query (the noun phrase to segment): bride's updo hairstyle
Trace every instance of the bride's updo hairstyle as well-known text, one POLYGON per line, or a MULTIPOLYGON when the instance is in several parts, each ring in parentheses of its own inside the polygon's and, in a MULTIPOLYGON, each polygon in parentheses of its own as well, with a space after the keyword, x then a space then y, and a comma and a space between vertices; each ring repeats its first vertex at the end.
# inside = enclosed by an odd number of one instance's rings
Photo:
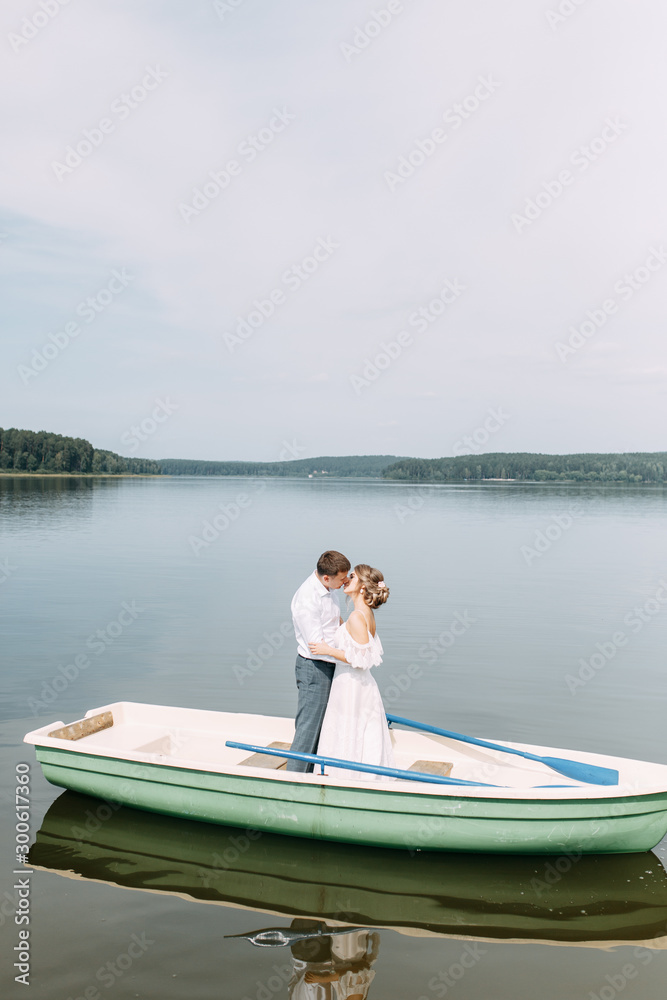
POLYGON ((372 609, 376 609, 387 601, 389 594, 389 590, 386 585, 381 571, 366 564, 359 564, 354 567, 354 571, 363 589, 363 595, 365 603, 372 609))

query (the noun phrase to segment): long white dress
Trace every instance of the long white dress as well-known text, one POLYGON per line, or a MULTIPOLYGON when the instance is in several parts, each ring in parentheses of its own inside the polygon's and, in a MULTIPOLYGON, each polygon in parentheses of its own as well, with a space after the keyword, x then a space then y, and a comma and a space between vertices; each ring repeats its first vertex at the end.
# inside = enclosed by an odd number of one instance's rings
MULTIPOLYGON (((384 708, 377 684, 370 669, 382 663, 383 647, 377 634, 364 644, 356 642, 348 631, 346 625, 341 624, 330 646, 343 651, 348 663, 337 662, 317 750, 317 754, 388 767, 396 767, 384 708)), ((330 768, 329 773, 336 777, 358 780, 388 780, 380 775, 339 768, 330 768)))

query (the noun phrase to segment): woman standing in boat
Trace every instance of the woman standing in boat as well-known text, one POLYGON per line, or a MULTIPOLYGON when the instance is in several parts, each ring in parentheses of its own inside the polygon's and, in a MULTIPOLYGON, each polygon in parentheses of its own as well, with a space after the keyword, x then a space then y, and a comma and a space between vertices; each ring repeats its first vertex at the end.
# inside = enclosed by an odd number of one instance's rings
MULTIPOLYGON (((349 575, 349 581, 344 587, 344 593, 354 601, 354 608, 347 621, 338 627, 331 645, 324 642, 310 643, 312 654, 333 656, 337 662, 317 750, 317 754, 386 767, 395 767, 390 734, 380 693, 370 669, 382 662, 383 648, 377 632, 373 610, 387 602, 389 591, 380 571, 366 564, 358 564, 349 575)), ((360 771, 336 769, 331 776, 360 780, 382 780, 382 776, 360 771)))

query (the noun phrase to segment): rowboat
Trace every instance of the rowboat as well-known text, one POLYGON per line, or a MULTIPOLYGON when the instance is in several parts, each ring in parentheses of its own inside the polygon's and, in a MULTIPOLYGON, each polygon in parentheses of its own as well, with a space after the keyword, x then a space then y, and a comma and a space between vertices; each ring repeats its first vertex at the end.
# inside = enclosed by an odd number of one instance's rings
POLYGON ((650 850, 667 834, 667 765, 499 741, 490 743, 388 716, 426 731, 391 730, 396 769, 376 768, 337 759, 295 754, 289 749, 295 732, 292 719, 119 702, 93 709, 74 723, 55 722, 27 734, 24 741, 34 744, 45 777, 53 784, 136 808, 184 818, 293 836, 414 850, 523 854, 624 853, 650 850), (312 774, 285 770, 290 756, 311 760, 318 766, 312 774))
POLYGON ((274 927, 280 920, 325 921, 328 930, 362 926, 416 937, 519 942, 599 948, 631 944, 658 949, 667 949, 667 873, 657 854, 649 852, 618 855, 573 855, 555 858, 401 851, 282 836, 152 814, 66 791, 50 805, 26 860, 32 869, 47 871, 79 883, 70 887, 82 909, 87 909, 86 882, 181 898, 207 905, 247 911, 247 931, 254 944, 283 943, 297 932, 288 927, 274 927))

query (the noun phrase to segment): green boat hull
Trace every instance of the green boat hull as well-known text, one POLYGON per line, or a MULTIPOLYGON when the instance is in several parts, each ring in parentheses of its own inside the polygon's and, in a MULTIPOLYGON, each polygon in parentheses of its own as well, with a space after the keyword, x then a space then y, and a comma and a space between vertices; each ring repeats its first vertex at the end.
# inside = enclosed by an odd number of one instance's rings
POLYGON ((119 758, 87 754, 36 745, 36 753, 48 781, 65 788, 151 812, 189 819, 286 835, 380 847, 433 851, 558 855, 569 852, 592 854, 641 852, 652 849, 667 832, 667 793, 579 799, 518 799, 424 794, 370 788, 343 787, 174 767, 164 764, 139 763, 119 758))

